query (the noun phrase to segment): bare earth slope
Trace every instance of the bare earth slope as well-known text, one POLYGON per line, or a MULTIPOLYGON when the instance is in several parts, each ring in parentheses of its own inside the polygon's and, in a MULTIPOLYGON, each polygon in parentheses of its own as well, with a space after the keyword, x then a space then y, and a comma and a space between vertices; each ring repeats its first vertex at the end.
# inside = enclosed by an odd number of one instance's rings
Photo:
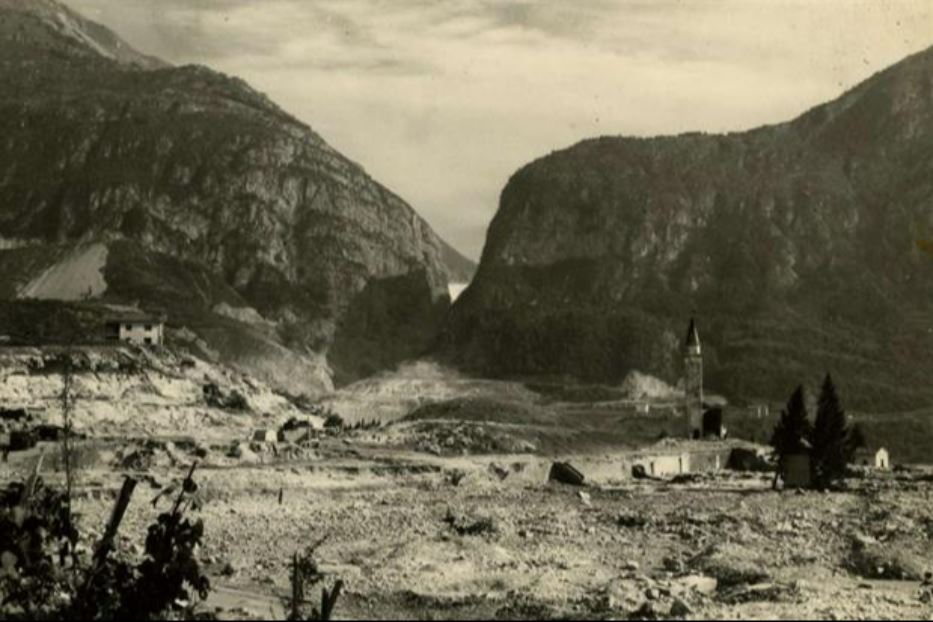
MULTIPOLYGON (((448 304, 446 259, 457 256, 407 204, 329 146, 322 138, 241 81, 198 66, 171 67, 136 52, 103 27, 87 21, 53 0, 0 0, 0 237, 1 292, 7 297, 30 295, 29 284, 84 244, 97 243, 106 246, 105 288, 93 287, 88 296, 167 312, 171 321, 185 315, 187 325, 209 340, 213 309, 219 304, 257 310, 274 328, 266 337, 270 345, 288 349, 292 358, 326 352, 338 379, 352 379, 420 351, 432 337, 448 304)), ((269 378, 297 390, 294 374, 285 369, 269 378)), ((250 351, 230 361, 249 368, 250 351)), ((304 388, 313 392, 322 388, 313 382, 304 388)), ((39 297, 55 297, 46 286, 39 297)), ((61 298, 75 296, 66 286, 61 298)))
POLYGON ((445 339, 447 350, 462 366, 498 375, 563 374, 616 383, 633 368, 673 381, 679 376, 679 342, 691 315, 699 316, 709 385, 734 399, 785 397, 798 382, 816 383, 826 371, 833 371, 851 407, 887 411, 933 404, 929 380, 933 367, 933 261, 917 245, 933 235, 933 49, 908 58, 834 100, 790 122, 729 135, 694 134, 646 139, 610 137, 588 140, 530 163, 513 175, 502 193, 499 211, 491 224, 477 276, 453 308, 445 339))

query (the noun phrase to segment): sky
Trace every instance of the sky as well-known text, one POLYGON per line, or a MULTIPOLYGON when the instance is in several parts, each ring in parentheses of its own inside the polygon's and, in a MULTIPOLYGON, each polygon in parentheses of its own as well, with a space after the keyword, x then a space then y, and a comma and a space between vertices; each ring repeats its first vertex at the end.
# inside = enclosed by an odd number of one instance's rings
POLYGON ((529 161, 593 136, 674 134, 689 131, 736 131, 791 119, 812 106, 828 100, 903 57, 933 45, 933 2, 928 0, 64 0, 87 17, 109 26, 136 48, 175 64, 199 63, 242 78, 321 134, 329 143, 411 204, 447 242, 477 260, 501 190, 512 173, 529 161))

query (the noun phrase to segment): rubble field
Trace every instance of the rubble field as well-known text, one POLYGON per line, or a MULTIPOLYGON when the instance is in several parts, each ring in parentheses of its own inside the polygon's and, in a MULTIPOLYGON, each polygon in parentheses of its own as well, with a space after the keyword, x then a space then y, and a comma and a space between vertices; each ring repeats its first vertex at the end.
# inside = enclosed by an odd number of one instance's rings
MULTIPOLYGON (((594 407, 585 412, 533 396, 518 385, 421 373, 437 390, 432 402, 405 406, 408 376, 358 388, 340 398, 360 412, 341 411, 338 401, 321 408, 204 361, 121 348, 85 352, 74 366, 77 483, 75 503, 85 547, 98 542, 125 477, 139 482, 119 531, 118 549, 125 555, 141 556, 147 527, 165 507, 152 501, 176 485, 194 462, 205 532, 200 557, 214 588, 205 606, 224 619, 283 619, 293 554, 324 538, 315 557, 332 579, 346 582, 335 612, 339 618, 500 619, 933 618, 933 472, 916 468, 862 473, 835 492, 774 491, 761 446, 737 441, 686 441, 663 437, 672 419, 665 413, 639 416, 594 407), (638 457, 684 454, 716 471, 635 478, 638 457), (377 422, 365 415, 367 398, 393 412, 377 422), (725 469, 741 448, 747 472, 725 469), (328 424, 336 411, 351 428, 328 424)), ((17 426, 36 431, 35 445, 11 451, 0 465, 0 485, 29 476, 42 455, 41 476, 55 484, 63 481, 59 441, 61 376, 57 353, 26 350, 7 354, 0 430, 12 444, 17 426)))
MULTIPOLYGON (((324 569, 347 584, 337 610, 338 617, 463 619, 481 617, 512 619, 579 617, 599 619, 736 618, 933 618, 930 588, 921 586, 925 573, 933 569, 933 477, 924 472, 878 473, 847 481, 842 492, 771 491, 769 474, 726 471, 653 480, 601 476, 580 487, 546 481, 549 459, 528 454, 444 456, 372 445, 362 433, 313 439, 299 453, 256 442, 247 445, 250 456, 236 456, 235 446, 144 441, 84 441, 88 458, 81 463, 78 509, 89 545, 107 519, 123 477, 132 475, 140 481, 121 529, 121 544, 130 555, 139 555, 145 528, 160 510, 149 502, 197 460, 206 541, 200 554, 216 588, 206 604, 224 618, 267 618, 281 614, 281 598, 287 593, 291 553, 325 536, 317 556, 324 569)), ((36 450, 12 453, 3 475, 12 478, 32 468, 36 450)), ((616 460, 612 452, 598 456, 563 456, 583 470, 616 460)), ((46 447, 45 477, 58 478, 53 447, 46 447)))

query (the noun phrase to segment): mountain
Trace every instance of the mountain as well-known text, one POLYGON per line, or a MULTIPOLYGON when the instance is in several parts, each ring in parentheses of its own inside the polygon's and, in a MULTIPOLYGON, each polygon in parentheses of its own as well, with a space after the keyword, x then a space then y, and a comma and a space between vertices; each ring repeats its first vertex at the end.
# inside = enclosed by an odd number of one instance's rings
POLYGON ((14 56, 26 61, 31 53, 43 56, 50 53, 80 57, 103 57, 121 64, 146 69, 168 68, 167 62, 142 54, 128 45, 110 30, 85 18, 56 0, 0 0, 0 28, 4 41, 4 57, 14 56))
POLYGON ((169 340, 193 342, 222 359, 294 393, 316 393, 330 388, 332 377, 346 382, 421 352, 433 338, 448 307, 447 281, 463 267, 444 264, 460 258, 405 202, 327 144, 319 135, 242 81, 199 66, 173 67, 137 52, 104 27, 88 21, 54 0, 0 0, 0 239, 0 297, 79 300, 113 306, 133 306, 168 316, 169 340))
POLYGON ((834 100, 785 123, 724 135, 691 134, 651 138, 605 137, 581 142, 528 164, 513 175, 502 192, 499 209, 490 226, 476 278, 454 306, 442 342, 445 352, 463 367, 496 375, 558 374, 616 383, 632 368, 673 381, 682 376, 680 347, 690 316, 696 316, 704 346, 707 386, 736 400, 784 399, 799 382, 814 385, 831 370, 849 407, 887 411, 933 404, 933 261, 918 242, 933 239, 933 52, 932 48, 903 60, 834 100))

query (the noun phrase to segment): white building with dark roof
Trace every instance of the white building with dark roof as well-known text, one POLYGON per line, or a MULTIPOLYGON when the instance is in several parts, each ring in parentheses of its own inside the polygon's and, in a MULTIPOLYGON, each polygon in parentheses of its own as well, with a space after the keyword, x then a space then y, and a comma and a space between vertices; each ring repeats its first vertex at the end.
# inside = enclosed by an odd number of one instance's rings
POLYGON ((151 345, 162 345, 164 341, 164 320, 157 317, 140 315, 115 318, 108 320, 105 327, 107 340, 118 341, 142 346, 151 345))
POLYGON ((886 470, 890 468, 890 462, 889 453, 887 449, 883 447, 871 448, 859 448, 855 453, 855 463, 859 465, 882 470, 886 470))

